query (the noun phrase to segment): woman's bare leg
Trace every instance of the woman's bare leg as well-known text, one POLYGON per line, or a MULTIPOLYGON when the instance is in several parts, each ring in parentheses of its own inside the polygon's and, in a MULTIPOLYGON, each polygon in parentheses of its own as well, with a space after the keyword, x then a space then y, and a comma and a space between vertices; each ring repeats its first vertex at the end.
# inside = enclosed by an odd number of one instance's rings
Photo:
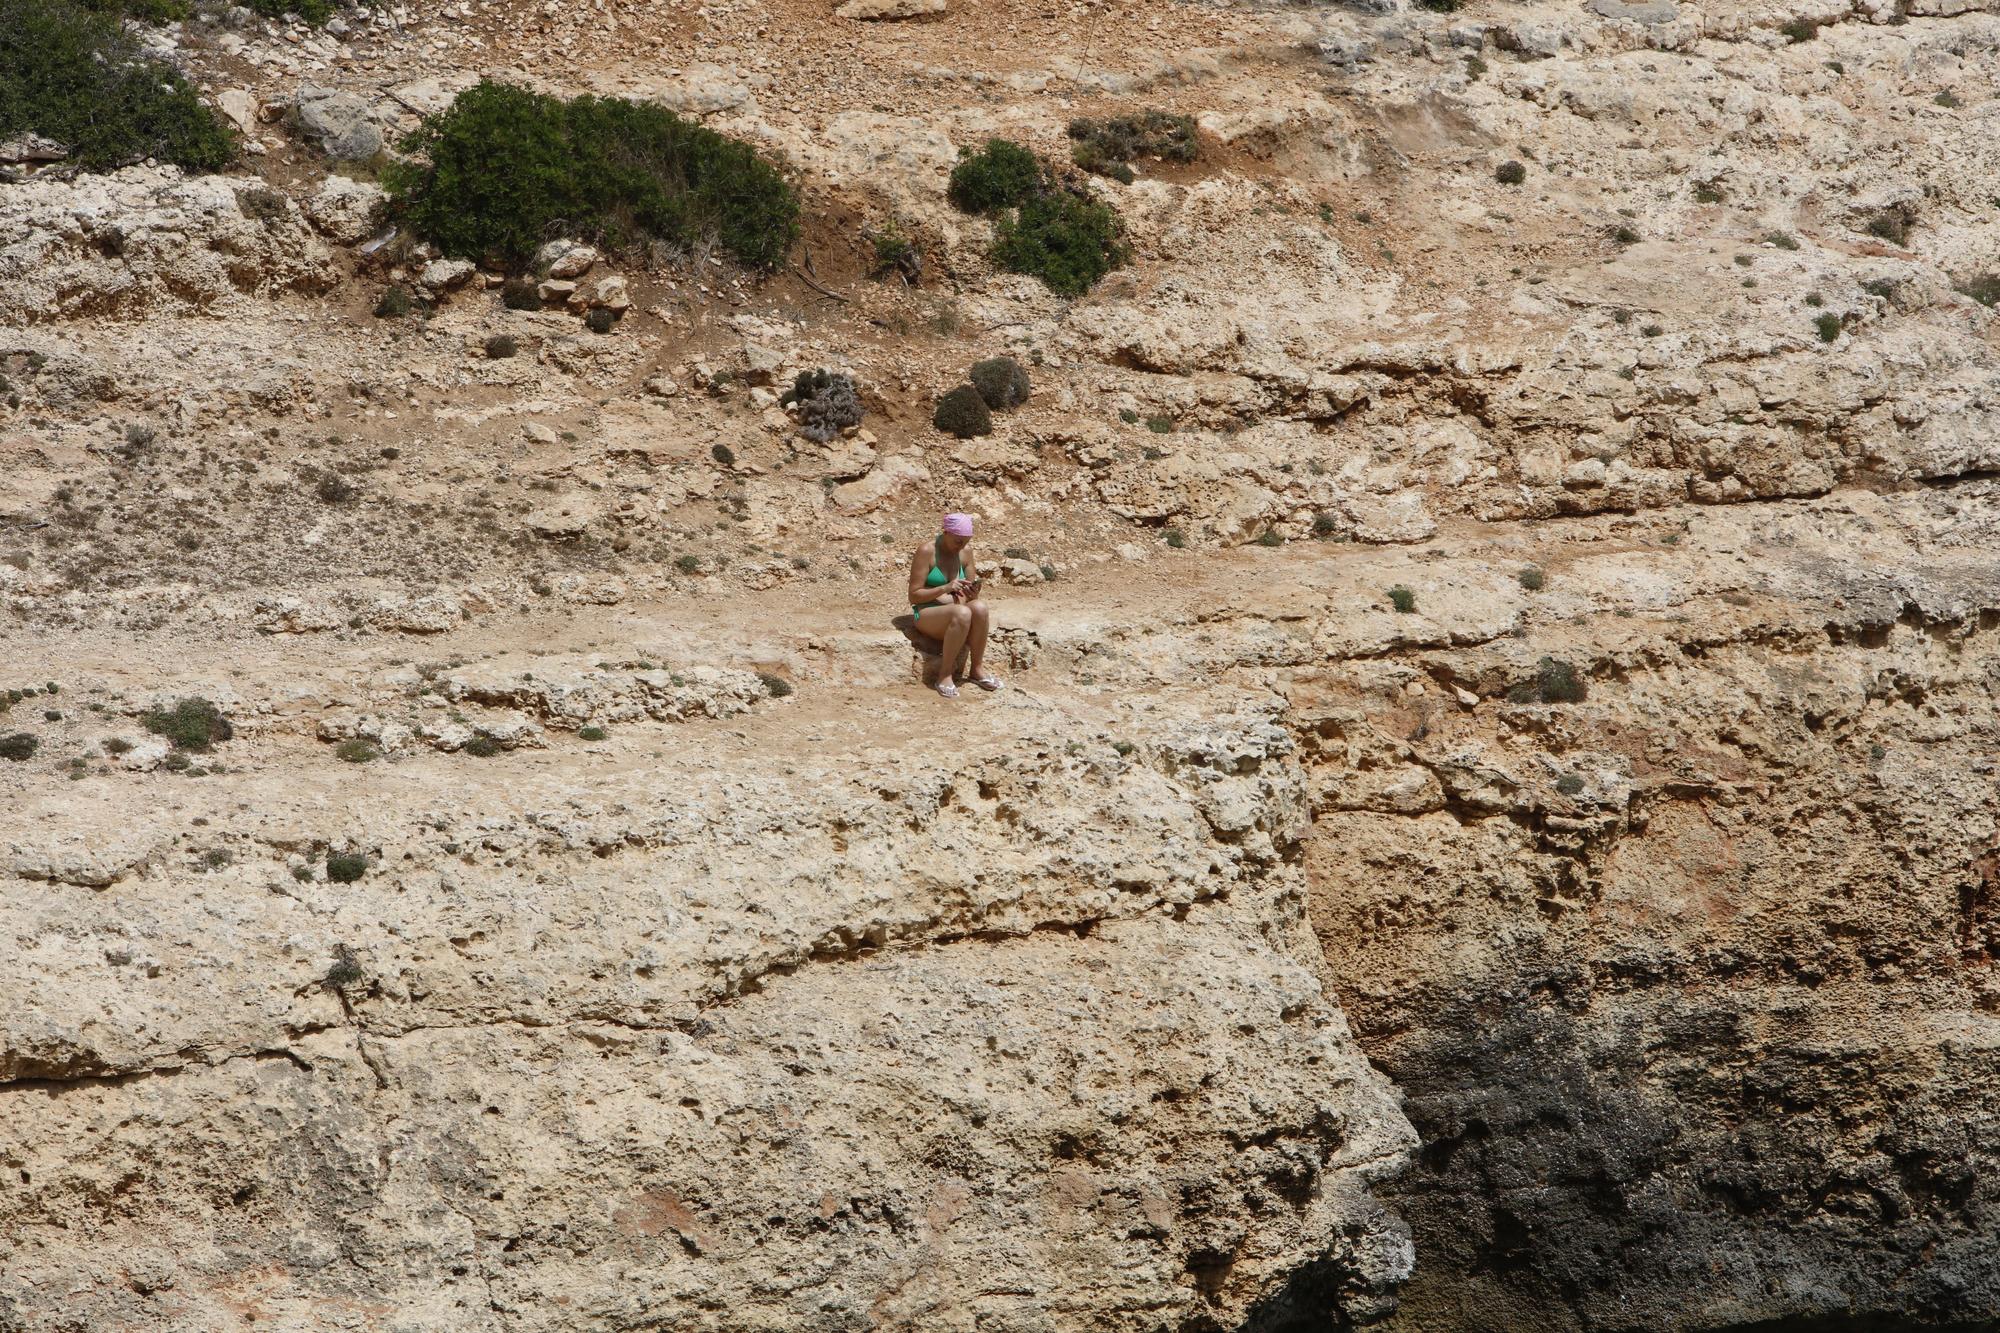
POLYGON ((983 659, 988 637, 989 621, 988 606, 981 600, 975 600, 966 607, 970 614, 968 641, 970 652, 968 667, 971 678, 976 680, 984 677, 983 659))
POLYGON ((973 611, 963 603, 927 606, 916 615, 916 628, 927 636, 942 641, 942 660, 937 684, 955 683, 951 673, 959 653, 964 647, 973 622, 973 611))

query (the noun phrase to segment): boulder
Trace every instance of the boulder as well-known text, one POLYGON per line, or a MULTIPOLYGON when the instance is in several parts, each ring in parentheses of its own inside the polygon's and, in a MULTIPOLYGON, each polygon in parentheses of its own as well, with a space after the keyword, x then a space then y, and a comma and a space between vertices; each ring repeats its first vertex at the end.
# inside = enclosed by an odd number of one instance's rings
POLYGON ((299 131, 314 142, 330 157, 343 160, 364 159, 383 149, 382 133, 372 121, 370 103, 358 94, 306 84, 301 86, 293 111, 294 122, 299 131))
POLYGON ((419 283, 429 292, 438 293, 458 288, 468 282, 476 272, 476 266, 468 261, 460 259, 440 258, 431 261, 424 266, 418 276, 419 283))
POLYGON ((377 186, 338 175, 327 177, 305 202, 305 212, 315 228, 336 243, 347 245, 358 244, 373 234, 381 224, 387 208, 387 196, 377 186))

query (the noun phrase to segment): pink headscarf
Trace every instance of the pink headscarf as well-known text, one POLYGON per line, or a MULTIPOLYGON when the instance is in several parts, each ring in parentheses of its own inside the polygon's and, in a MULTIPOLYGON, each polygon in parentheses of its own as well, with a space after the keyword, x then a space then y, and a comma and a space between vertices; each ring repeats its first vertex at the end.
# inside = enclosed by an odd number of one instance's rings
POLYGON ((970 515, 962 513, 948 513, 943 516, 942 529, 944 533, 969 540, 973 534, 973 520, 970 515))

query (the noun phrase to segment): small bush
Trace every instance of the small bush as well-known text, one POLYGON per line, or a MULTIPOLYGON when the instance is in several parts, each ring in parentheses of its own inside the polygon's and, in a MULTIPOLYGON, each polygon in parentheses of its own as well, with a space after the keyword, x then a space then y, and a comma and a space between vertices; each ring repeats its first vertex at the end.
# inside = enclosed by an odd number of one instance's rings
POLYGON ((1579 775, 1571 773, 1562 775, 1555 784, 1557 791, 1567 796, 1573 796, 1579 794, 1585 788, 1585 780, 1579 775))
POLYGON ((1582 701, 1588 693, 1585 680, 1570 663, 1546 655, 1538 663, 1535 675, 1531 680, 1522 682, 1509 691, 1509 700, 1518 703, 1569 703, 1582 701))
POLYGON ((1045 582, 1052 582, 1057 581, 1060 572, 1051 564, 1045 563, 1039 566, 1039 571, 1045 582))
POLYGON ((1949 90, 1938 92, 1933 99, 1934 104, 1949 109, 1956 109, 1963 105, 1962 100, 1953 92, 1949 90))
POLYGON ((499 334, 486 339, 484 345, 485 356, 489 359, 505 359, 517 355, 518 348, 516 340, 511 335, 499 334))
POLYGON ((824 443, 833 439, 846 429, 859 426, 865 414, 852 378, 846 374, 822 368, 798 373, 790 390, 779 399, 782 406, 798 405, 801 434, 816 442, 824 443))
POLYGON ((52 709, 48 709, 43 712, 44 721, 55 722, 62 720, 63 714, 58 710, 52 709))
POLYGON ((1167 528, 1164 534, 1165 544, 1172 549, 1183 549, 1186 545, 1186 538, 1184 532, 1178 528, 1167 528))
POLYGON ((938 399, 934 413, 933 423, 936 428, 961 439, 991 434, 992 415, 978 389, 967 383, 951 390, 938 399))
POLYGON ((864 234, 874 250, 874 265, 870 276, 882 277, 892 274, 898 274, 911 282, 919 281, 922 275, 923 263, 921 252, 903 231, 896 219, 891 219, 881 230, 864 234))
MULTIPOLYGON (((1864 280, 1860 285, 1862 290, 1871 295, 1886 299, 1892 296, 1896 288, 1895 280, 1884 278, 1864 280)), ((1995 295, 2000 297, 2000 288, 1995 288, 1995 295)), ((1962 286, 1956 289, 1969 295, 1962 286)), ((1991 304, 1990 299, 1983 303, 1991 304)))
POLYGON ((1898 211, 1885 209, 1875 214, 1868 222, 1865 229, 1868 235, 1891 243, 1900 247, 1906 245, 1911 229, 1911 221, 1898 211))
POLYGON ((1814 322, 1820 341, 1830 343, 1837 340, 1841 332, 1842 322, 1838 315, 1828 312, 1817 316, 1814 322))
POLYGON ((64 0, 0 0, 0 139, 34 131, 66 145, 71 163, 93 170, 109 169, 152 156, 195 172, 220 170, 235 154, 233 138, 224 121, 201 100, 195 88, 171 65, 143 55, 138 40, 124 29, 115 6, 64 0))
POLYGON ((392 285, 383 290, 373 310, 375 318, 403 318, 410 314, 413 308, 413 302, 408 290, 398 285, 392 285))
POLYGON ((1705 183, 1696 185, 1693 191, 1693 198, 1695 202, 1703 204, 1714 204, 1722 202, 1724 197, 1721 191, 1712 184, 1705 183))
POLYGON ((734 466, 736 461, 733 451, 724 443, 718 442, 711 447, 711 456, 716 462, 725 466, 734 466))
POLYGON ((494 737, 482 732, 477 734, 461 748, 463 753, 480 758, 491 757, 499 753, 502 747, 494 737))
POLYGON ((1315 514, 1312 524, 1312 533, 1316 538, 1325 539, 1333 536, 1340 531, 1340 524, 1336 515, 1328 511, 1321 511, 1315 514))
POLYGON ((700 558, 692 554, 682 554, 675 562, 677 568, 682 574, 692 575, 698 573, 701 568, 700 558))
POLYGON ((1505 185, 1516 186, 1524 183, 1527 175, 1525 165, 1517 160, 1508 160, 1495 167, 1494 177, 1497 182, 1505 185))
POLYGON ((1395 611, 1399 613, 1413 613, 1417 607, 1417 599, 1413 590, 1404 585, 1395 585, 1388 590, 1387 595, 1395 611))
POLYGON ((1641 335, 1647 338, 1656 338, 1663 335, 1664 331, 1662 326, 1655 324, 1648 324, 1641 327, 1641 335))
POLYGON ((618 318, 617 312, 605 307, 597 307, 588 311, 584 318, 585 325, 592 333, 600 335, 608 334, 617 322, 618 318))
POLYGON ((1126 424, 1137 424, 1140 420, 1140 414, 1134 409, 1119 409, 1119 419, 1126 424))
POLYGON ((1044 170, 1032 152, 1012 142, 996 138, 976 152, 963 151, 949 178, 946 196, 955 207, 967 213, 984 213, 1003 208, 1019 206, 1038 194, 1042 187, 1044 170))
POLYGON ((1764 237, 1765 242, 1781 250, 1788 251, 1796 251, 1800 250, 1800 244, 1796 238, 1787 233, 1779 232, 1771 232, 1764 237))
POLYGON ((1119 238, 1121 229, 1116 215, 1108 206, 1064 190, 1033 197, 1001 220, 992 253, 995 262, 1009 271, 1035 276, 1056 294, 1071 297, 1083 295, 1100 279, 1125 261, 1126 250, 1119 238))
POLYGON ((206 752, 215 744, 228 741, 233 737, 233 727, 215 704, 204 698, 197 696, 179 699, 171 708, 150 711, 141 718, 142 725, 151 733, 165 737, 176 751, 206 752))
POLYGON ((1823 299, 1818 293, 1810 293, 1804 299, 1804 303, 1811 308, 1819 308, 1824 304, 1823 299))
POLYGON ((1519 584, 1525 590, 1532 592, 1541 591, 1545 585, 1545 576, 1544 571, 1537 567, 1531 566, 1521 570, 1518 575, 1519 584))
POLYGON ((1418 6, 1423 9, 1433 12, 1442 13, 1451 13, 1456 12, 1461 8, 1462 0, 1417 0, 1418 6))
POLYGON ((1284 545, 1284 538, 1274 529, 1267 529, 1256 538, 1257 544, 1264 547, 1277 547, 1284 545))
POLYGON ((401 146, 407 157, 386 169, 383 182, 412 228, 452 255, 519 265, 558 230, 619 248, 657 240, 688 249, 716 241, 737 261, 754 269, 779 267, 798 232, 797 196, 778 171, 745 143, 723 136, 654 104, 585 96, 568 101, 487 80, 459 93, 450 108, 427 119, 401 146))
MULTIPOLYGON (((2000 302, 2000 274, 1986 273, 1969 278, 1953 285, 1955 290, 1990 308, 2000 302)), ((1890 288, 1894 284, 1884 283, 1890 288)), ((1886 295, 1886 291, 1877 294, 1886 295)))
POLYGON ((130 752, 134 747, 134 743, 121 737, 116 737, 105 740, 102 747, 107 754, 116 757, 130 752))
POLYGON ((15 762, 25 761, 33 755, 40 745, 39 739, 31 734, 22 732, 0 737, 0 758, 15 762))
POLYGON ((1068 137, 1073 140, 1072 157, 1076 165, 1086 171, 1129 183, 1135 178, 1129 163, 1140 158, 1179 163, 1193 162, 1198 152, 1195 125, 1191 117, 1149 109, 1140 115, 1106 120, 1075 119, 1067 127, 1068 137))
POLYGON ((368 763, 380 757, 381 751, 370 741, 360 738, 354 738, 342 742, 335 750, 336 757, 343 762, 352 763, 368 763))
POLYGON ((502 302, 506 308, 519 311, 538 311, 542 309, 542 302, 536 281, 526 278, 509 278, 502 287, 502 302))
POLYGON ((793 692, 793 685, 783 678, 772 673, 759 673, 758 677, 768 696, 774 698, 782 698, 790 696, 793 692))
POLYGON ((244 216, 266 226, 289 215, 288 201, 282 193, 265 186, 254 186, 240 192, 237 196, 237 206, 244 216))
MULTIPOLYGON (((364 972, 356 955, 350 947, 343 944, 336 947, 333 963, 323 980, 325 985, 337 988, 355 985, 364 979, 364 972)), ((352 859, 359 863, 352 873, 336 882, 352 882, 365 872, 365 859, 357 856, 352 859)), ((329 879, 334 879, 333 868, 335 854, 328 857, 329 879)))
POLYGON ((577 735, 582 740, 592 742, 605 740, 609 734, 603 726, 587 725, 579 728, 577 735))
POLYGON ((1612 240, 1621 245, 1629 245, 1637 243, 1641 238, 1640 233, 1635 229, 1627 225, 1619 225, 1612 233, 1612 240))
POLYGON ((991 410, 1009 410, 1027 401, 1031 392, 1031 382, 1026 369, 1012 357, 1002 356, 982 360, 973 364, 969 372, 969 381, 991 410))
POLYGON ((336 473, 329 472, 322 475, 315 484, 315 494, 325 504, 345 504, 352 501, 358 493, 357 488, 343 477, 336 473))
POLYGON ((1819 26, 1807 18, 1795 18, 1782 25, 1779 30, 1787 39, 1790 44, 1800 44, 1816 39, 1819 26))

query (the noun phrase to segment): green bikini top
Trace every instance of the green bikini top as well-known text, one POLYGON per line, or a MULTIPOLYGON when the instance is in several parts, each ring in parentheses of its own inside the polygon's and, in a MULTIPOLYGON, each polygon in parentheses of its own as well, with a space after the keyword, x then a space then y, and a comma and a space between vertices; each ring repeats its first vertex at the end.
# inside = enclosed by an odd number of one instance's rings
MULTIPOLYGON (((934 563, 926 576, 924 586, 928 588, 944 586, 951 581, 944 573, 941 567, 942 553, 941 534, 934 542, 934 563)), ((963 561, 961 557, 958 563, 961 574, 963 573, 963 561)), ((913 608, 921 610, 922 604, 912 603, 913 608)))

